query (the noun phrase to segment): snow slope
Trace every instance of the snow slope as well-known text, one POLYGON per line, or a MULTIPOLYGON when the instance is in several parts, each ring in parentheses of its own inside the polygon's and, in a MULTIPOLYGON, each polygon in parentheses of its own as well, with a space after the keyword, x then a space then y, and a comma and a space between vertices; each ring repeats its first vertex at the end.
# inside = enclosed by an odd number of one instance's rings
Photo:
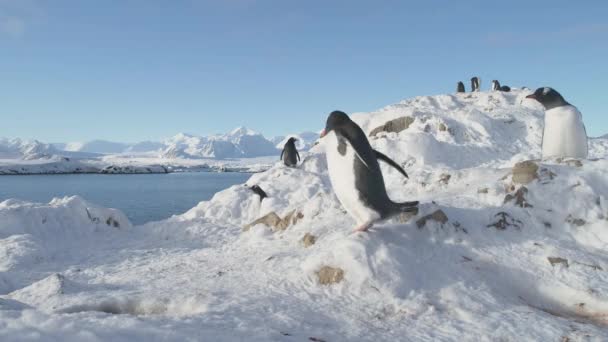
POLYGON ((312 148, 298 168, 287 168, 278 163, 265 172, 253 175, 245 185, 231 186, 183 215, 133 228, 119 211, 97 207, 77 197, 57 199, 46 205, 8 200, 0 205, 0 340, 34 339, 72 341, 88 340, 143 341, 282 341, 417 340, 450 341, 600 341, 608 339, 608 152, 605 139, 591 140, 591 160, 549 160, 540 162, 536 178, 524 186, 515 183, 510 169, 516 161, 538 158, 541 109, 520 99, 526 94, 517 90, 511 93, 484 93, 419 97, 371 113, 353 115, 368 133, 392 119, 408 115, 415 120, 401 133, 379 133, 372 141, 373 146, 405 166, 409 179, 383 166, 388 192, 395 201, 421 200, 420 214, 404 223, 396 219, 376 225, 369 233, 351 233, 355 222, 340 208, 327 177, 323 143, 312 148), (295 209, 300 220, 277 232, 260 223, 244 231, 243 226, 272 211, 282 217, 295 209), (343 281, 329 285, 320 284, 317 273, 325 265, 343 270, 343 281), (270 196, 262 201, 246 186, 258 185, 270 196), (306 249, 300 241, 306 233, 316 235, 316 243, 306 249), (425 218, 439 209, 446 216, 433 219, 425 218))

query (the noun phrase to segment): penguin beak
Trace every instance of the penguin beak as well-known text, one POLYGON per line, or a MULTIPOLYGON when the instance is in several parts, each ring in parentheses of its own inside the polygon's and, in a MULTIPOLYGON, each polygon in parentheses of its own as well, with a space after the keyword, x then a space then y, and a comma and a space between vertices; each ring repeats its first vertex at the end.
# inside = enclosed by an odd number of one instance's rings
POLYGON ((324 136, 327 134, 325 129, 324 128, 320 134, 320 138, 326 137, 324 136))
POLYGON ((536 95, 534 94, 532 94, 527 96, 524 98, 531 99, 536 99, 536 95))

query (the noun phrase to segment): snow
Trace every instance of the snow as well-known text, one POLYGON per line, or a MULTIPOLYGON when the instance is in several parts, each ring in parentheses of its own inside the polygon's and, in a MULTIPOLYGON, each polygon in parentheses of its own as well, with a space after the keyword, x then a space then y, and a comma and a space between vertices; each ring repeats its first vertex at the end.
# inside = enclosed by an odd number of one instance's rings
POLYGON ((511 169, 516 162, 539 158, 543 109, 522 99, 527 93, 516 89, 510 93, 491 92, 417 97, 374 112, 352 116, 367 133, 393 119, 406 115, 415 119, 402 133, 381 133, 371 140, 372 146, 402 164, 410 176, 408 181, 396 171, 381 164, 390 196, 394 201, 421 200, 420 214, 404 223, 394 219, 376 225, 367 233, 351 233, 356 222, 344 212, 332 191, 322 144, 310 148, 297 168, 287 168, 276 162, 267 171, 254 174, 245 184, 232 186, 187 212, 166 220, 133 227, 118 210, 100 208, 77 197, 56 199, 47 204, 10 200, 0 203, 0 340, 227 341, 301 341, 313 338, 326 341, 471 340, 599 341, 608 339, 608 157, 607 139, 590 139, 590 160, 550 159, 539 163, 538 178, 525 185, 523 208, 507 198, 522 186, 513 183, 511 169), (272 211, 282 217, 295 209, 303 217, 285 230, 273 230, 260 223, 243 232, 243 226, 272 211), (334 285, 320 285, 316 273, 323 265, 343 269, 345 279, 334 285), (449 218, 444 224, 430 219, 420 226, 421 218, 440 209, 449 218), (317 237, 315 244, 305 249, 300 240, 307 232, 317 237), (262 202, 247 186, 258 185, 269 195, 262 202))

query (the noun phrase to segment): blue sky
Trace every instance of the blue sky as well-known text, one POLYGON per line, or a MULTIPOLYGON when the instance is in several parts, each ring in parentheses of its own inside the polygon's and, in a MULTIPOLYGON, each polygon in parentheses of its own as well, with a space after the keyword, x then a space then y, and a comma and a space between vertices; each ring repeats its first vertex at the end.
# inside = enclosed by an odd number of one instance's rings
POLYGON ((589 135, 608 134, 608 1, 389 1, 267 1, 245 0, 205 1, 128 1, 0 0, 0 136, 34 138, 50 142, 88 140, 95 138, 130 142, 161 139, 179 132, 202 134, 224 132, 242 124, 269 136, 323 128, 327 113, 337 108, 348 112, 370 111, 408 97, 453 92, 457 81, 479 75, 485 89, 492 78, 513 86, 553 86, 582 111, 589 135))

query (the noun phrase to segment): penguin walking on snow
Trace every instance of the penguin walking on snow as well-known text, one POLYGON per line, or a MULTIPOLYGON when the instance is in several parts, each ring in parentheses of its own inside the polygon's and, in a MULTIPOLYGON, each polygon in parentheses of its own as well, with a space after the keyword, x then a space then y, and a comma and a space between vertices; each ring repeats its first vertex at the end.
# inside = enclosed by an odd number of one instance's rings
POLYGON ((295 167, 300 159, 300 157, 295 145, 296 138, 291 137, 286 142, 281 153, 280 159, 282 159, 285 165, 289 167, 295 167))
POLYGON ((545 109, 545 114, 543 135, 542 142, 542 158, 557 157, 567 157, 585 159, 588 154, 588 141, 584 124, 582 120, 582 116, 578 109, 569 103, 555 90, 549 87, 539 88, 532 94, 525 97, 529 99, 534 99, 542 104, 545 109))
POLYGON ((388 157, 372 148, 365 134, 360 127, 341 111, 334 111, 328 117, 325 128, 321 134, 322 141, 325 145, 329 175, 332 186, 340 202, 350 215, 356 220, 358 225, 354 231, 365 231, 375 222, 405 212, 417 212, 418 201, 399 203, 394 202, 388 197, 378 160, 385 162, 395 168, 407 178, 407 173, 396 163, 388 157))

